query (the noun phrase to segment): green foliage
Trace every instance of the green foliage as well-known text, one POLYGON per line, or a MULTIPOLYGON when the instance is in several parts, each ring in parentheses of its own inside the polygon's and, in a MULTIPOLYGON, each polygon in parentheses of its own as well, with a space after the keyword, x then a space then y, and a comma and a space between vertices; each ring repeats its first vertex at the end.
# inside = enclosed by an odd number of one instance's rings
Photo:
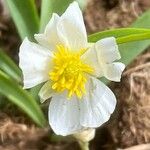
POLYGON ((138 41, 150 39, 150 32, 145 32, 147 33, 137 34, 133 34, 126 36, 121 37, 116 39, 117 43, 120 44, 131 42, 137 41, 136 42, 138 41))
POLYGON ((40 126, 43 127, 46 125, 46 121, 42 112, 39 106, 33 98, 29 94, 29 93, 24 90, 16 83, 7 75, 1 71, 0 72, 0 93, 8 98, 11 102, 15 104, 20 108, 26 113, 27 113, 30 118, 32 118, 35 123, 40 126))
POLYGON ((33 39, 34 32, 35 33, 37 33, 39 29, 39 20, 34 0, 6 0, 11 14, 15 24, 18 30, 20 36, 22 40, 27 36, 28 38, 33 39))
POLYGON ((134 34, 140 34, 149 32, 150 34, 150 29, 140 28, 120 28, 118 29, 112 29, 108 30, 95 33, 88 36, 88 40, 91 42, 96 42, 100 39, 113 36, 113 37, 117 38, 126 36, 134 34))
POLYGON ((43 31, 46 25, 50 19, 52 15, 52 13, 58 13, 60 15, 63 13, 68 6, 73 0, 42 0, 41 15, 40 29, 41 28, 40 30, 43 31))
MULTIPOLYGON (((41 13, 40 26, 40 30, 42 33, 46 25, 50 19, 52 15, 52 13, 56 13, 60 15, 64 12, 69 5, 69 4, 73 2, 75 0, 42 0, 41 13)), ((87 0, 76 0, 79 4, 82 9, 84 8, 87 2, 87 0)))
POLYGON ((32 96, 32 98, 33 96, 35 100, 39 103, 40 103, 40 99, 38 94, 43 85, 43 83, 42 83, 38 85, 32 88, 31 87, 30 93, 32 96))
POLYGON ((0 48, 0 69, 7 73, 7 74, 18 82, 22 81, 21 80, 20 76, 21 78, 21 72, 19 68, 17 66, 11 59, 9 56, 7 56, 0 48))
POLYGON ((31 93, 34 96, 29 95, 29 92, 25 91, 18 85, 21 81, 21 72, 19 68, 17 66, 11 59, 9 56, 7 56, 0 48, 0 105, 1 107, 6 105, 8 103, 4 102, 6 101, 3 96, 7 97, 11 102, 15 104, 25 112, 29 117, 33 119, 34 122, 38 125, 42 127, 46 124, 46 122, 39 105, 36 103, 36 99, 38 99, 36 91, 36 95, 33 94, 35 94, 33 90, 31 93), (3 71, 5 72, 2 72, 3 71))
MULTIPOLYGON (((121 44, 119 47, 121 54, 122 57, 121 60, 123 62, 126 64, 129 64, 135 57, 136 59, 136 56, 142 52, 147 48, 150 46, 150 40, 144 40, 146 41, 141 41, 129 43, 121 44)), ((141 16, 133 23, 131 27, 135 27, 150 28, 150 10, 146 12, 141 16)))

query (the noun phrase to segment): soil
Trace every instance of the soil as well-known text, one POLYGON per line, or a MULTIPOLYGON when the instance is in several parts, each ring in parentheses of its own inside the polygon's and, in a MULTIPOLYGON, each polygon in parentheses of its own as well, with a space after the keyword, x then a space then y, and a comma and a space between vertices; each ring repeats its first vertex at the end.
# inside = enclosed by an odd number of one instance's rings
MULTIPOLYGON (((91 140, 90 147, 91 150, 114 150, 118 148, 127 148, 132 146, 146 143, 150 143, 150 73, 150 49, 148 49, 136 58, 126 69, 123 74, 122 81, 119 83, 111 83, 110 87, 116 95, 118 101, 118 105, 116 110, 109 121, 101 127, 97 129, 96 136, 92 142, 91 140)), ((36 125, 30 121, 28 117, 24 114, 15 106, 9 103, 0 111, 0 150, 79 150, 78 144, 76 142, 64 139, 60 141, 54 142, 54 136, 52 139, 52 131, 48 128, 43 129, 36 127, 36 125)), ((88 33, 92 33, 98 31, 104 30, 110 28, 127 27, 135 21, 137 17, 145 11, 150 8, 150 0, 89 0, 87 7, 84 13, 84 18, 88 33)), ((17 62, 18 58, 17 54, 19 45, 21 42, 14 25, 7 11, 5 11, 2 1, 0 0, 0 45, 6 52, 9 55, 17 62)))
POLYGON ((149 8, 150 8, 150 1, 148 0, 90 0, 84 14, 85 22, 88 32, 91 33, 98 31, 109 29, 111 28, 126 27, 133 23, 136 19, 139 16, 146 10, 149 8))

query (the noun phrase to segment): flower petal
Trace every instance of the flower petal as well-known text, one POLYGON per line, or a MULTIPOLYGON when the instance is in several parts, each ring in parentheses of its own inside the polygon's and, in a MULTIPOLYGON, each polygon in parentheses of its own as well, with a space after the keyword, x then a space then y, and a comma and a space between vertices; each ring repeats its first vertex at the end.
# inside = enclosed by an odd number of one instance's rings
POLYGON ((43 86, 40 91, 39 94, 41 104, 42 103, 46 100, 51 97, 55 94, 55 91, 51 88, 52 86, 52 82, 51 81, 47 81, 43 86))
POLYGON ((85 48, 86 48, 87 44, 87 35, 83 19, 82 13, 79 7, 77 2, 73 2, 67 9, 63 15, 62 15, 58 24, 58 28, 57 28, 59 35, 59 36, 61 40, 64 44, 64 45, 68 47, 72 50, 79 50, 85 48))
POLYGON ((78 100, 74 97, 70 98, 72 99, 67 99, 67 94, 63 93, 63 94, 58 93, 57 95, 53 96, 51 102, 50 101, 49 112, 49 122, 52 128, 56 134, 65 136, 71 134, 72 134, 82 129, 83 128, 80 124, 79 117, 80 116, 78 100))
POLYGON ((97 42, 82 55, 82 59, 87 63, 93 67, 95 71, 94 74, 96 77, 100 77, 105 76, 106 72, 105 70, 105 66, 107 66, 107 64, 111 64, 112 62, 121 58, 116 41, 114 37, 110 37, 101 40, 97 42))
POLYGON ((102 61, 104 63, 112 63, 112 62, 121 58, 120 53, 118 49, 118 44, 117 46, 116 39, 113 37, 107 37, 109 38, 105 38, 101 40, 99 40, 99 41, 95 43, 95 49, 97 52, 98 56, 101 62, 102 61))
POLYGON ((43 34, 36 34, 34 35, 36 40, 43 46, 51 50, 54 50, 56 47, 55 46, 60 43, 59 38, 57 32, 57 24, 59 20, 59 16, 56 14, 54 12, 51 19, 47 25, 43 34))
POLYGON ((51 64, 50 64, 52 56, 52 53, 48 50, 39 45, 29 41, 26 37, 20 47, 19 58, 19 65, 23 72, 23 76, 24 88, 30 88, 39 84, 49 79, 48 72, 49 72, 51 68, 51 64))
POLYGON ((125 65, 123 63, 115 62, 111 64, 104 65, 104 70, 103 68, 104 74, 104 76, 108 79, 112 81, 114 81, 119 82, 121 78, 121 75, 124 69, 125 69, 125 65))
POLYGON ((87 85, 87 92, 86 94, 80 102, 79 100, 80 112, 80 123, 85 127, 98 127, 102 125, 104 123, 109 120, 110 116, 113 112, 115 108, 116 104, 116 100, 115 96, 111 90, 105 85, 102 82, 95 78, 91 77, 87 85))
POLYGON ((81 57, 81 58, 85 63, 86 64, 87 64, 93 68, 94 69, 94 73, 93 73, 96 77, 100 77, 103 76, 103 71, 101 65, 101 63, 98 57, 97 51, 96 51, 94 46, 91 47, 91 48, 84 53, 81 57))

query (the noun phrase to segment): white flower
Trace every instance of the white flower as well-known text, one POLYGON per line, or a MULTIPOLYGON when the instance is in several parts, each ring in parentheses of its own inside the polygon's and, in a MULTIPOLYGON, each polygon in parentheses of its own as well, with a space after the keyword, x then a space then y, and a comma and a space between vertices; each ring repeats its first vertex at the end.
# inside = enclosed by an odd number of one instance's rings
POLYGON ((100 81, 96 78, 103 76, 112 81, 120 81, 121 75, 125 67, 125 65, 119 62, 113 62, 120 59, 120 54, 114 37, 105 38, 97 42, 90 47, 87 41, 87 35, 81 12, 77 3, 73 2, 61 17, 56 14, 53 14, 52 18, 49 22, 43 34, 36 34, 35 38, 38 42, 38 44, 31 42, 26 38, 21 45, 19 55, 20 60, 19 65, 23 72, 24 88, 30 88, 46 81, 39 94, 42 102, 51 97, 52 97, 49 107, 49 123, 56 134, 63 135, 67 135, 75 133, 83 129, 99 127, 101 125, 109 119, 116 106, 116 99, 112 91, 100 81))

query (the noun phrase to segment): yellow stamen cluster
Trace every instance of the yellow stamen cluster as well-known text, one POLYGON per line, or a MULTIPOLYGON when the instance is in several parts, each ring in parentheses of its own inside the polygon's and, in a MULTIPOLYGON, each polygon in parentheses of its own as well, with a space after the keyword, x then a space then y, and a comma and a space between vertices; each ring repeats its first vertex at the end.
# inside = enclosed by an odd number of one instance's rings
POLYGON ((57 50, 54 54, 53 62, 54 66, 52 72, 49 73, 50 77, 50 78, 53 82, 52 89, 57 90, 55 91, 60 92, 66 90, 68 91, 68 95, 69 99, 74 93, 79 98, 81 98, 83 94, 83 93, 87 92, 85 90, 85 84, 87 80, 87 78, 86 74, 88 73, 88 74, 93 72, 93 68, 86 64, 81 60, 81 51, 78 53, 71 52, 69 49, 61 45, 59 45, 57 46, 57 50))

